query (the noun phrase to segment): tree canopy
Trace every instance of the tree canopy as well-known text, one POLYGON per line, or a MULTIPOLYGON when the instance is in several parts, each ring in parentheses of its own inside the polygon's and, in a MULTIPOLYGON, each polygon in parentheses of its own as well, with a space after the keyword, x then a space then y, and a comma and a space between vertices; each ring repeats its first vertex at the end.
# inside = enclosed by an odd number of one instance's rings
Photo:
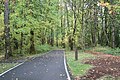
POLYGON ((120 1, 118 0, 1 0, 0 3, 0 49, 2 50, 7 48, 6 53, 9 57, 15 54, 19 54, 22 55, 27 53, 32 54, 36 53, 36 46, 39 45, 43 45, 48 44, 52 46, 60 46, 64 48, 67 48, 72 50, 77 47, 79 49, 84 49, 89 47, 93 47, 99 45, 104 46, 108 46, 113 48, 120 47, 120 28, 119 30, 120 24, 120 1), (8 36, 4 35, 8 33, 8 36), (8 16, 8 21, 7 19, 8 16), (7 22, 7 27, 6 25, 7 22), (8 47, 5 46, 10 46, 8 47))

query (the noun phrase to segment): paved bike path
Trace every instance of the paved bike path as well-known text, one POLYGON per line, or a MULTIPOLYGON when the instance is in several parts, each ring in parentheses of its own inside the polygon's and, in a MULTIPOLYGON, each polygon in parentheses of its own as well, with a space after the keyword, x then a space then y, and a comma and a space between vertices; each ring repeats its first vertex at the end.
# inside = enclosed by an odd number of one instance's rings
POLYGON ((47 54, 36 58, 30 61, 27 61, 22 65, 6 73, 0 77, 0 80, 67 80, 67 75, 65 71, 64 62, 64 51, 62 50, 56 50, 52 51, 47 54))

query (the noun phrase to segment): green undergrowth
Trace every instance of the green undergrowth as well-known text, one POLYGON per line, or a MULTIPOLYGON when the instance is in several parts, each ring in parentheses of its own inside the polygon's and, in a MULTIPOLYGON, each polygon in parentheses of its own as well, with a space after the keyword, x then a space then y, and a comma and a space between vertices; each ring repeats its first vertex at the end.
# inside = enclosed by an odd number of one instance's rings
POLYGON ((86 49, 87 50, 95 51, 98 52, 102 52, 108 54, 115 55, 116 56, 120 56, 120 48, 115 48, 115 49, 108 47, 97 46, 97 47, 86 49))
POLYGON ((88 70, 94 66, 90 66, 92 65, 82 63, 83 60, 86 59, 90 58, 94 58, 96 57, 91 54, 88 54, 83 52, 79 52, 79 58, 76 62, 74 56, 74 52, 73 51, 69 52, 71 51, 67 52, 66 51, 67 61, 68 65, 70 69, 73 76, 74 77, 78 76, 82 76, 85 75, 88 70))
POLYGON ((19 63, 0 63, 0 74, 9 69, 13 67, 19 63))
POLYGON ((28 51, 22 50, 22 54, 20 54, 20 50, 18 49, 19 50, 14 50, 13 54, 12 55, 12 56, 14 59, 19 58, 23 57, 21 58, 32 56, 36 56, 37 55, 38 56, 43 54, 49 51, 54 49, 56 47, 53 47, 47 44, 43 45, 35 45, 35 46, 36 53, 34 54, 30 54, 28 49, 28 51))
MULTIPOLYGON (((44 45, 39 45, 35 46, 36 50, 36 54, 31 54, 27 53, 27 52, 23 54, 19 54, 14 52, 12 58, 13 61, 17 60, 21 60, 22 58, 23 61, 27 59, 29 59, 33 57, 38 57, 45 54, 49 51, 55 48, 56 47, 51 47, 51 46, 46 44, 44 45)), ((0 63, 0 73, 1 73, 15 66, 16 65, 18 64, 16 63, 0 63)), ((0 59, 3 59, 3 54, 0 54, 0 59)))
POLYGON ((0 58, 4 57, 4 53, 1 49, 0 52, 0 58))
POLYGON ((49 50, 53 49, 50 45, 46 44, 44 45, 37 45, 35 46, 37 53, 41 53, 49 51, 49 50))

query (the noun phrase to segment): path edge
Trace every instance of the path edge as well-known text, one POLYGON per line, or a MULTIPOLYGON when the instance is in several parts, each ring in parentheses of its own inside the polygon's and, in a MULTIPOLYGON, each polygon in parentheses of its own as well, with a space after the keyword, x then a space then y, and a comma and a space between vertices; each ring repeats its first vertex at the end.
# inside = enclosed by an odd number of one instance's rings
POLYGON ((18 67, 23 64, 24 64, 25 61, 11 68, 0 74, 0 77, 10 71, 18 67))
POLYGON ((67 80, 71 80, 70 75, 68 71, 66 60, 65 54, 65 50, 64 52, 64 65, 67 76, 67 80))
MULTIPOLYGON (((20 63, 13 67, 7 70, 0 74, 0 77, 7 73, 8 72, 20 66, 26 62, 28 60, 23 61, 25 62, 20 63)), ((46 52, 44 55, 52 51, 54 50, 49 50, 51 51, 46 52)), ((36 58, 35 56, 34 60, 36 58)))

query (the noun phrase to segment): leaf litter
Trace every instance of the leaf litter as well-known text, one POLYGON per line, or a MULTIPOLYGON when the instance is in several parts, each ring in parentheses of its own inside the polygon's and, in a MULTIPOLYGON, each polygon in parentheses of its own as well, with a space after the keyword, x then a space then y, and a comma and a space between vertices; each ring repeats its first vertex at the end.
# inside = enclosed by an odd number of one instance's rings
POLYGON ((88 70, 87 74, 78 78, 74 79, 77 80, 96 80, 104 76, 109 75, 116 78, 119 77, 120 77, 120 56, 115 56, 107 54, 101 53, 102 52, 97 52, 87 51, 87 53, 93 54, 97 56, 98 57, 94 59, 90 59, 84 60, 85 65, 86 64, 89 64, 94 66, 92 69, 88 70))

